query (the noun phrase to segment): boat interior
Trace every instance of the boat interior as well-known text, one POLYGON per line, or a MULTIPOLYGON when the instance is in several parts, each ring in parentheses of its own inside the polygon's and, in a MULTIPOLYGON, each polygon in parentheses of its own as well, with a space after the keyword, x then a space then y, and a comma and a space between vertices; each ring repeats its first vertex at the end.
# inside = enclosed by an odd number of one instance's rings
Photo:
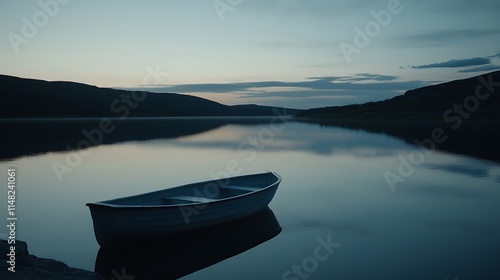
POLYGON ((150 206, 159 205, 173 205, 192 204, 207 203, 250 193, 265 188, 280 179, 270 173, 238 177, 235 179, 225 181, 223 180, 198 183, 162 190, 144 194, 105 201, 103 203, 118 205, 146 205, 150 206))
POLYGON ((256 191, 262 188, 257 187, 242 186, 232 185, 228 185, 230 186, 216 187, 207 186, 201 189, 197 188, 193 188, 193 190, 185 194, 168 196, 161 199, 161 204, 166 205, 174 205, 190 203, 207 203, 212 202, 223 199, 237 196, 256 191))

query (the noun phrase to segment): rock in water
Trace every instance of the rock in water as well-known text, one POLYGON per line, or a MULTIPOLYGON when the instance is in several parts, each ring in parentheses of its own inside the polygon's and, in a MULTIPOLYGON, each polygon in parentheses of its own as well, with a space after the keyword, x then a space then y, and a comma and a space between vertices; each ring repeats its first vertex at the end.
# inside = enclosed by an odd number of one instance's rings
POLYGON ((79 280, 102 280, 102 278, 96 273, 80 269, 72 268, 61 262, 56 260, 40 258, 29 254, 27 243, 22 241, 16 240, 15 249, 15 273, 8 270, 11 266, 9 263, 10 257, 7 255, 11 254, 11 245, 5 240, 0 240, 0 279, 4 280, 11 279, 21 279, 60 280, 72 279, 79 280))

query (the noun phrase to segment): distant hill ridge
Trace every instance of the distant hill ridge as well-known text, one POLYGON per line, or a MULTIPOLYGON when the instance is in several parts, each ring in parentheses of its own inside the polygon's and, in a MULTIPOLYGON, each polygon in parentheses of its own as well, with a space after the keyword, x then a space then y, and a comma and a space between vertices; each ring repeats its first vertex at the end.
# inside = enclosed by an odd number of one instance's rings
POLYGON ((481 119, 483 120, 500 119, 500 71, 493 72, 470 78, 458 80, 424 87, 407 91, 404 95, 397 96, 391 99, 383 101, 352 105, 330 107, 311 109, 298 113, 297 117, 307 118, 330 119, 396 119, 410 119, 414 120, 421 119, 428 119, 433 120, 445 118, 444 114, 448 111, 448 117, 452 118, 454 114, 459 114, 458 110, 462 110, 471 115, 467 118, 473 120, 481 119), (456 108, 456 104, 463 109, 456 108))
MULTIPOLYGON (((0 97, 4 100, 0 104, 0 118, 42 118, 77 117, 81 118, 92 117, 178 117, 187 116, 270 116, 275 115, 272 109, 277 109, 283 112, 283 108, 266 106, 248 105, 229 106, 198 97, 173 93, 153 93, 145 91, 129 91, 98 87, 81 83, 56 81, 52 82, 41 80, 22 78, 0 74, 0 97)), ((286 114, 295 114, 300 110, 288 109, 286 114)))

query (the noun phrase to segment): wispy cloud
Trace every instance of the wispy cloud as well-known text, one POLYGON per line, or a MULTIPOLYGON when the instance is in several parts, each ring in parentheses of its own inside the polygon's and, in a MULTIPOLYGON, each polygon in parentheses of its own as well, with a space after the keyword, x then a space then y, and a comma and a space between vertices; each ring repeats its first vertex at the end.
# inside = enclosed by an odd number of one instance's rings
POLYGON ((486 65, 491 63, 491 60, 489 58, 475 57, 477 58, 461 59, 455 59, 444 62, 415 66, 410 66, 410 68, 415 69, 419 69, 440 68, 458 68, 472 66, 482 65, 486 65))
POLYGON ((499 52, 497 54, 487 57, 489 58, 500 58, 500 52, 499 52))
MULTIPOLYGON (((254 93, 263 90, 258 93, 267 92, 274 88, 295 88, 299 90, 319 91, 317 92, 341 90, 376 91, 384 90, 389 91, 399 91, 411 89, 426 85, 426 83, 421 81, 404 81, 406 82, 396 81, 399 77, 367 73, 361 73, 348 76, 337 76, 311 77, 304 81, 289 82, 277 81, 266 81, 248 82, 226 83, 200 84, 183 84, 150 88, 149 90, 157 92, 169 92, 190 93, 197 92, 216 93, 243 92, 254 93)), ((319 95, 324 95, 324 92, 319 95)))
POLYGON ((482 66, 466 69, 458 71, 460 73, 470 73, 479 72, 494 71, 500 69, 500 66, 496 65, 485 65, 483 66, 482 66))
POLYGON ((500 33, 500 29, 455 29, 451 30, 441 30, 405 36, 400 37, 395 40, 404 46, 419 47, 430 47, 448 45, 453 45, 457 43, 462 42, 469 40, 474 40, 482 38, 487 38, 493 36, 498 36, 500 33))
POLYGON ((342 105, 387 99, 399 95, 408 90, 426 86, 428 82, 415 80, 411 81, 401 81, 399 76, 386 75, 370 73, 358 73, 353 75, 343 76, 310 77, 302 81, 268 81, 198 84, 188 84, 168 85, 157 87, 149 87, 148 91, 159 92, 171 92, 191 94, 230 94, 237 98, 245 99, 249 102, 254 102, 262 104, 283 105, 279 102, 286 102, 291 106, 298 108, 309 108, 335 104, 342 105))
MULTIPOLYGON (((469 58, 463 59, 453 59, 445 62, 441 62, 422 65, 412 66, 408 66, 408 68, 413 69, 419 69, 442 68, 458 68, 473 67, 467 69, 459 70, 458 73, 468 73, 488 71, 492 71, 500 69, 500 66, 492 64, 492 59, 500 58, 500 52, 490 56, 469 58)), ((406 67, 399 67, 403 69, 406 67)))
POLYGON ((338 80, 345 81, 355 82, 364 81, 371 81, 369 80, 376 81, 392 81, 398 79, 398 76, 393 76, 376 74, 368 73, 358 73, 360 74, 355 74, 350 76, 342 77, 338 77, 338 80))
POLYGON ((484 167, 468 166, 469 165, 459 164, 432 164, 428 163, 430 164, 424 164, 423 166, 427 168, 437 170, 444 171, 452 173, 456 173, 473 177, 487 177, 489 173, 488 169, 484 167))

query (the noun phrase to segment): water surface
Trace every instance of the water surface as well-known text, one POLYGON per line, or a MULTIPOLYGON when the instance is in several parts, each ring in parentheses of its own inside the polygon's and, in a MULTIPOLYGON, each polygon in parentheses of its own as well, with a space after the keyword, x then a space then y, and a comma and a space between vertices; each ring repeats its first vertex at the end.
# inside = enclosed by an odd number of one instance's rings
MULTIPOLYGON (((282 229, 278 235, 242 253, 189 275, 184 279, 316 279, 455 279, 498 279, 500 275, 500 164, 493 162, 436 151, 421 164, 415 165, 413 173, 391 190, 384 176, 388 171, 397 174, 402 157, 407 159, 417 148, 397 138, 355 130, 292 122, 272 126, 268 118, 253 122, 214 123, 209 121, 156 120, 151 133, 146 125, 134 132, 123 132, 127 125, 121 125, 114 134, 105 135, 104 144, 81 150, 79 156, 60 181, 54 170, 54 164, 67 164, 68 159, 76 153, 57 148, 37 148, 37 155, 9 158, 0 163, 0 182, 7 182, 7 167, 17 168, 18 239, 27 241, 31 253, 41 257, 58 259, 74 267, 93 270, 99 249, 94 237, 91 218, 85 203, 110 199, 213 178, 234 172, 227 169, 228 163, 237 164, 237 174, 246 174, 275 171, 284 178, 270 207, 282 229), (335 248, 320 250, 321 260, 317 258, 316 248, 329 240, 335 244, 335 248), (135 138, 121 137, 119 133, 136 134, 135 138), (179 134, 169 131, 184 127, 184 132, 179 134)), ((0 208, 6 209, 6 200, 1 199, 0 208)), ((76 142, 80 128, 72 137, 76 142)))

